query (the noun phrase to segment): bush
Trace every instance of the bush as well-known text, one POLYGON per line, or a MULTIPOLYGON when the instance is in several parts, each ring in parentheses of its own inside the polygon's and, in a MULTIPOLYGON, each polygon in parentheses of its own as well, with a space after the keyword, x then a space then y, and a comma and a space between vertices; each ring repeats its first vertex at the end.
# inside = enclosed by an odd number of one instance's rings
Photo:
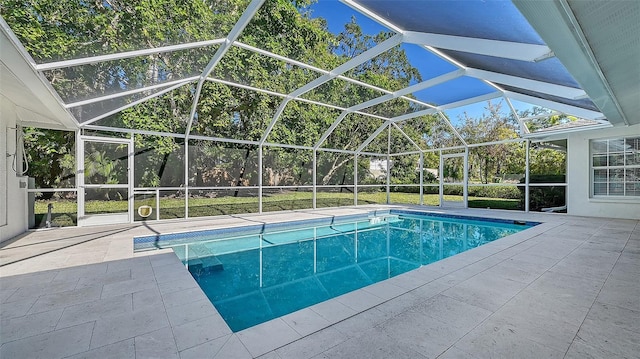
POLYGON ((418 186, 405 187, 401 186, 390 186, 390 192, 409 193, 420 193, 420 187, 418 186))
POLYGON ((511 199, 521 199, 521 193, 517 186, 475 186, 469 185, 468 195, 474 197, 496 198, 511 199))
MULTIPOLYGON (((477 186, 469 185, 469 190, 468 195, 471 197, 497 198, 510 199, 521 199, 521 191, 515 186, 477 186)), ((458 185, 449 185, 444 187, 444 195, 454 195, 463 196, 463 187, 458 185)), ((390 192, 413 193, 419 193, 419 186, 411 187, 390 186, 390 192)), ((439 187, 430 187, 424 186, 424 194, 439 194, 439 187)))
POLYGON ((463 186, 459 185, 445 185, 443 189, 443 194, 446 195, 455 195, 462 196, 463 194, 463 186))
MULTIPOLYGON (((566 204, 566 190, 565 186, 554 186, 536 187, 535 183, 565 183, 565 175, 531 175, 529 181, 530 185, 529 190, 529 211, 539 211, 543 208, 563 206, 566 204)), ((521 202, 524 206, 524 187, 520 188, 522 194, 521 202)), ((524 184, 525 180, 524 178, 520 182, 524 184)))

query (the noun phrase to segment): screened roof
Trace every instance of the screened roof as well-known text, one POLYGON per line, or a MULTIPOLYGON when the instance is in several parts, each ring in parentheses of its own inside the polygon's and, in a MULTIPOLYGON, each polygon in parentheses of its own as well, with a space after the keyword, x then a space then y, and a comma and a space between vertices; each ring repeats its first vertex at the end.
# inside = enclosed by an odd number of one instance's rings
MULTIPOLYGON (((407 127, 418 126, 422 116, 435 116, 449 135, 457 138, 455 109, 497 100, 524 126, 531 119, 520 116, 532 107, 575 116, 576 124, 558 129, 626 123, 610 116, 617 109, 624 114, 615 96, 592 98, 579 83, 593 84, 596 80, 576 79, 529 21, 540 26, 531 4, 518 1, 467 1, 355 0, 331 1, 239 0, 182 2, 174 0, 129 3, 124 1, 86 2, 54 2, 34 0, 24 2, 4 1, 1 8, 3 37, 2 94, 19 103, 24 124, 56 127, 96 129, 119 128, 194 137, 319 147, 331 146, 334 130, 348 123, 365 123, 372 137, 346 147, 362 152, 389 122, 412 143, 407 127), (311 116, 316 129, 296 128, 296 118, 311 116), (18 98, 30 92, 35 95, 33 102, 18 98), (157 101, 170 103, 163 111, 157 101), (152 119, 173 118, 160 124, 152 119), (134 116, 149 119, 144 124, 134 116)), ((334 147, 346 148, 344 141, 334 147)))

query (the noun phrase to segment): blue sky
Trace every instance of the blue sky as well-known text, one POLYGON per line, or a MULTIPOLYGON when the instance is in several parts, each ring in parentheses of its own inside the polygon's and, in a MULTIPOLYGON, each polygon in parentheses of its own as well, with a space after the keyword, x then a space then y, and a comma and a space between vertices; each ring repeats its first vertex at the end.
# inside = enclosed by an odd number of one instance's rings
MULTIPOLYGON (((391 31, 385 27, 337 0, 319 0, 311 8, 313 17, 324 17, 327 21, 328 29, 332 32, 337 34, 344 29, 344 24, 350 21, 353 15, 365 34, 373 35, 383 31, 391 31)), ((496 91, 495 89, 477 79, 465 77, 412 94, 419 100, 440 105, 461 100, 468 97, 477 96, 496 91)), ((456 70, 457 67, 420 46, 409 44, 401 44, 413 66, 420 70, 423 81, 456 70)), ((487 104, 485 100, 484 102, 446 111, 452 122, 457 123, 460 115, 465 111, 472 117, 481 117, 487 104)), ((503 101, 503 111, 508 110, 508 105, 503 101)), ((497 102, 502 100, 499 98, 492 101, 497 102)), ((520 110, 520 105, 515 107, 520 110)))

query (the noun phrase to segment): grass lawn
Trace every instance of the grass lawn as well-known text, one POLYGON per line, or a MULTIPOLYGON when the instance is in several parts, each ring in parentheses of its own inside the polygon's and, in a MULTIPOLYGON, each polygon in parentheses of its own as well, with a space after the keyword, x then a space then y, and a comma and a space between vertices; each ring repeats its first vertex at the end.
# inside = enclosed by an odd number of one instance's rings
MULTIPOLYGON (((189 216, 194 217, 252 213, 258 213, 258 197, 238 197, 226 196, 217 198, 190 198, 189 203, 189 216)), ((52 220, 54 226, 74 226, 77 222, 77 205, 75 201, 57 200, 36 201, 35 207, 36 219, 36 227, 45 227, 47 203, 53 203, 52 220)), ((312 208, 312 192, 285 192, 268 195, 263 198, 263 212, 303 209, 312 208)), ((484 208, 518 210, 520 205, 519 200, 512 199, 469 197, 468 203, 470 208, 484 208)), ((354 197, 352 193, 333 193, 317 192, 316 208, 346 206, 354 205, 354 197)), ((184 198, 160 198, 160 219, 185 218, 184 198)), ((93 200, 85 202, 85 212, 94 214, 103 213, 119 213, 127 211, 127 201, 97 201, 93 200)), ((386 204, 386 192, 360 192, 358 196, 358 204, 386 204)), ((391 192, 390 197, 391 203, 404 204, 419 204, 420 195, 416 193, 409 193, 391 192)), ((437 206, 439 202, 439 194, 424 194, 424 205, 437 206)), ((135 201, 135 208, 144 204, 154 207, 154 211, 151 218, 155 219, 155 198, 135 201)), ((445 195, 445 200, 460 200, 462 196, 453 196, 445 195)), ((136 212, 136 220, 140 220, 136 212)))

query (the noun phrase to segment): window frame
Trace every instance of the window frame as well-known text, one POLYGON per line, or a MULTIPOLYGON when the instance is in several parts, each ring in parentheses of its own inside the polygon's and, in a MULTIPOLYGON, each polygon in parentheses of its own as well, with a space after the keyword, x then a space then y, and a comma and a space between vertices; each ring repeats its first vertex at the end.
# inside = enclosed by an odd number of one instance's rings
POLYGON ((628 179, 631 177, 640 178, 640 136, 621 136, 617 137, 594 139, 589 139, 589 160, 590 182, 590 198, 599 199, 610 199, 614 198, 629 199, 636 199, 640 200, 640 181, 632 181, 628 179), (631 140, 631 148, 627 147, 631 140), (597 166, 596 159, 599 159, 597 166), (633 173, 628 175, 629 171, 633 173))

